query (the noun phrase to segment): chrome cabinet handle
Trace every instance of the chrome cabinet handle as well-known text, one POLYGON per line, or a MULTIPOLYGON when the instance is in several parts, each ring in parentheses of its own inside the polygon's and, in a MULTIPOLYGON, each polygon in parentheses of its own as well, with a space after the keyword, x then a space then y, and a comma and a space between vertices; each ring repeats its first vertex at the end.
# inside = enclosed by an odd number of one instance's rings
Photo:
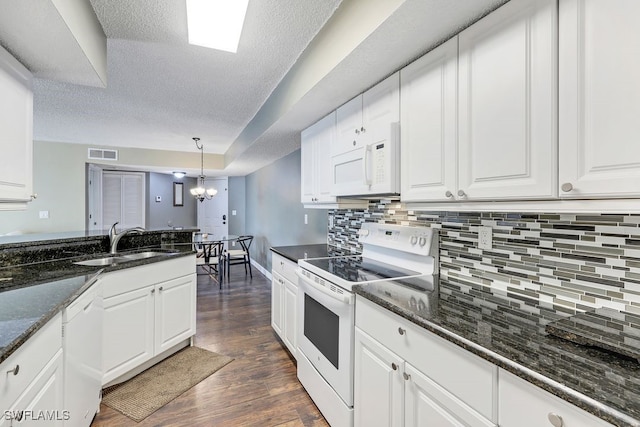
POLYGON ((563 427, 563 421, 562 417, 554 413, 550 412, 547 417, 551 424, 555 427, 563 427))
POLYGON ((391 366, 394 371, 398 369, 398 366, 394 363, 392 363, 391 366))
POLYGON ((453 197, 453 193, 451 191, 447 190, 445 193, 445 197, 447 198, 451 198, 453 197))
POLYGON ((400 327, 398 328, 398 332, 400 335, 404 335, 406 332, 406 330, 400 327))
POLYGON ((163 287, 161 286, 159 289, 159 291, 163 291, 163 287))
POLYGON ((15 376, 18 375, 20 368, 19 364, 15 364, 17 365, 12 369, 5 372, 8 374, 11 373, 15 376))
POLYGON ((411 376, 405 372, 404 371, 403 376, 404 380, 409 380, 411 376))
POLYGON ((458 190, 458 192, 457 193, 459 197, 466 197, 466 195, 464 191, 465 190, 458 190))
POLYGON ((151 294, 154 294, 155 292, 155 288, 153 289, 151 289, 151 294))
POLYGON ((356 145, 356 141, 354 139, 353 144, 354 147, 356 145))
POLYGON ((564 192, 569 192, 573 190, 573 186, 571 183, 567 182, 568 183, 563 183, 561 186, 561 190, 564 192))
POLYGON ((360 134, 360 130, 356 128, 355 130, 355 134, 360 134))
POLYGON ((366 132, 366 129, 363 127, 361 127, 360 130, 363 134, 364 133, 366 132))

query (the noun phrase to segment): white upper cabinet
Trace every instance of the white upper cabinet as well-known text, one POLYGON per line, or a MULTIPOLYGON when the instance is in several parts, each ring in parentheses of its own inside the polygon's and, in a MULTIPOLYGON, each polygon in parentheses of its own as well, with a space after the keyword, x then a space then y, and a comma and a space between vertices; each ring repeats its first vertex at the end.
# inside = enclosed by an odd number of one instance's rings
POLYGON ((519 0, 509 2, 459 34, 459 187, 455 197, 460 200, 473 199, 523 199, 557 197, 557 4, 555 0, 519 0))
POLYGON ((331 182, 330 151, 331 145, 335 139, 336 126, 336 114, 333 112, 302 132, 301 137, 301 202, 306 205, 324 203, 336 203, 336 197, 331 195, 331 182))
POLYGON ((637 20, 640 15, 640 3, 636 0, 619 0, 612 2, 593 0, 564 0, 560 2, 559 67, 559 117, 560 159, 559 176, 560 196, 570 198, 611 197, 640 197, 640 192, 640 97, 640 27, 637 20))
POLYGON ((399 163, 400 143, 399 127, 400 111, 399 86, 399 73, 397 72, 367 91, 337 109, 336 138, 331 147, 331 171, 332 187, 331 191, 334 196, 351 196, 400 193, 399 163))
POLYGON ((24 209, 27 202, 31 201, 33 192, 32 176, 33 172, 32 160, 33 134, 33 95, 31 85, 32 80, 31 73, 5 50, 0 46, 0 154, 0 210, 17 209, 24 209))
POLYGON ((402 201, 440 201, 450 200, 457 189, 457 71, 458 45, 456 36, 401 70, 400 78, 401 82, 401 197, 402 201))

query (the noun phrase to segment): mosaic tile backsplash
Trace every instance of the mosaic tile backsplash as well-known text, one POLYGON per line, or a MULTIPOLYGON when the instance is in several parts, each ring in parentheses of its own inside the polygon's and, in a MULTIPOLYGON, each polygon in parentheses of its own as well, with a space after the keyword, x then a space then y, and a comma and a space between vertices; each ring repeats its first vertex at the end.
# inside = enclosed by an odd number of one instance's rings
POLYGON ((363 222, 378 222, 438 228, 440 232, 440 277, 518 299, 525 305, 546 307, 570 313, 601 307, 608 307, 640 314, 640 215, 608 214, 561 214, 474 212, 428 212, 407 210, 403 204, 394 200, 386 199, 371 201, 367 210, 329 210, 328 244, 356 252, 362 250, 357 241, 357 232, 363 222), (478 249, 478 226, 490 226, 493 230, 493 248, 489 250, 478 249))

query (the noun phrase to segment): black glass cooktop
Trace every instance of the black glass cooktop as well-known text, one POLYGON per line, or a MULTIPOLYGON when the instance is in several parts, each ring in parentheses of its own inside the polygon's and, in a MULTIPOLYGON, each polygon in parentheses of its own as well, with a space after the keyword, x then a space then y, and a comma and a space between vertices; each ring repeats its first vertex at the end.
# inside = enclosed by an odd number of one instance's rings
POLYGON ((320 258, 304 260, 308 263, 343 280, 350 282, 357 283, 367 282, 376 280, 393 279, 404 277, 419 276, 421 273, 411 270, 369 259, 358 256, 351 256, 347 257, 320 258))

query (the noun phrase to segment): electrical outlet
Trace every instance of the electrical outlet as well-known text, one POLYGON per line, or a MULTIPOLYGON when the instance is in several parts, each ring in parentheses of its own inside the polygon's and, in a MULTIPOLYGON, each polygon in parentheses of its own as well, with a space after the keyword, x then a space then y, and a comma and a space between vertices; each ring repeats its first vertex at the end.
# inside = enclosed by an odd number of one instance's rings
POLYGON ((479 226, 478 229, 478 247, 481 249, 492 249, 492 228, 487 226, 479 226))
POLYGON ((49 211, 39 211, 39 218, 42 219, 49 219, 49 211))

